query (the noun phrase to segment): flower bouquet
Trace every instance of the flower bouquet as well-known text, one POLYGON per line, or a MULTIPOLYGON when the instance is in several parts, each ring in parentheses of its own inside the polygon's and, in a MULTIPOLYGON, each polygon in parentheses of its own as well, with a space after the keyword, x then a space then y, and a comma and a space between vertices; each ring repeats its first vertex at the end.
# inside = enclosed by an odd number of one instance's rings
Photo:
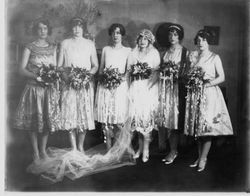
POLYGON ((167 61, 169 62, 166 62, 160 65, 159 71, 160 73, 160 77, 163 78, 169 78, 170 80, 171 76, 175 82, 178 78, 179 72, 179 67, 176 63, 172 61, 167 61))
POLYGON ((206 123, 203 116, 205 111, 204 110, 206 102, 206 98, 204 95, 204 84, 210 80, 204 79, 205 72, 204 72, 201 67, 197 66, 193 66, 187 74, 186 76, 188 81, 186 85, 187 89, 186 103, 185 120, 185 127, 184 132, 190 134, 190 135, 199 136, 201 132, 205 131, 207 131, 203 128, 206 127, 206 123))
POLYGON ((131 81, 136 80, 148 79, 152 73, 152 68, 150 68, 146 62, 142 63, 141 62, 137 62, 136 64, 131 65, 131 67, 129 71, 130 75, 132 79, 133 80, 131 81))
POLYGON ((75 67, 72 65, 69 71, 68 79, 66 83, 72 88, 76 90, 81 90, 83 88, 87 88, 89 87, 89 83, 91 76, 90 72, 87 70, 83 68, 75 67))
POLYGON ((99 80, 100 84, 104 86, 106 88, 110 90, 114 90, 115 89, 121 84, 122 80, 122 75, 118 70, 118 68, 113 68, 110 66, 111 67, 106 67, 103 72, 103 74, 101 74, 99 80))
POLYGON ((187 81, 188 81, 186 86, 188 90, 197 91, 198 91, 203 88, 203 84, 204 84, 210 80, 208 80, 204 79, 205 72, 202 69, 202 68, 198 66, 194 66, 194 68, 193 66, 187 74, 186 77, 187 77, 187 81))
POLYGON ((58 83, 61 79, 61 74, 59 70, 58 70, 56 66, 52 65, 53 64, 45 65, 43 62, 40 68, 39 66, 39 69, 37 73, 39 79, 38 80, 41 84, 46 86, 51 85, 58 84, 58 83))

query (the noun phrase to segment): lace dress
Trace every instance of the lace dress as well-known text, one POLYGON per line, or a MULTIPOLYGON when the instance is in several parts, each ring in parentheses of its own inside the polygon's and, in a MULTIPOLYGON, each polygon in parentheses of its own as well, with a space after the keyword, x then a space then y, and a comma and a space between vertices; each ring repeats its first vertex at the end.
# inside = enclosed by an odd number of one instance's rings
MULTIPOLYGON (((18 129, 41 132, 48 131, 52 131, 57 130, 60 123, 60 119, 58 117, 59 111, 59 107, 58 103, 60 95, 59 90, 54 86, 44 86, 40 84, 35 80, 30 79, 27 83, 21 97, 15 116, 14 123, 14 127, 18 129)), ((52 44, 46 47, 39 47, 32 43, 26 44, 26 48, 30 50, 30 57, 26 69, 31 72, 38 73, 39 69, 42 65, 42 64, 47 65, 51 64, 55 65, 55 54, 56 46, 52 44)))
MULTIPOLYGON (((91 130, 95 129, 93 109, 94 103, 94 85, 93 81, 90 81, 89 88, 83 88, 80 90, 76 90, 71 87, 65 84, 62 88, 61 103, 61 130, 71 130, 76 128, 80 131, 87 130, 85 129, 91 130)), ((91 69, 91 55, 96 52, 96 50, 93 42, 89 40, 82 38, 76 40, 72 38, 64 40, 61 44, 61 49, 63 53, 64 59, 64 67, 70 67, 72 66, 82 68, 89 70, 91 69)))
MULTIPOLYGON (((129 116, 132 120, 132 130, 136 130, 143 133, 151 132, 155 125, 155 117, 157 112, 158 104, 158 83, 149 88, 152 84, 152 76, 148 79, 142 79, 131 81, 129 92, 129 116)), ((131 53, 129 57, 128 64, 130 65, 138 63, 136 62, 147 63, 153 70, 157 70, 160 63, 160 56, 158 51, 154 48, 152 48, 147 55, 142 58, 139 57, 139 53, 137 49, 134 49, 131 53)))
MULTIPOLYGON (((124 77, 124 79, 121 84, 114 90, 110 90, 103 87, 100 83, 98 86, 96 95, 95 114, 95 118, 98 122, 110 124, 115 124, 124 123, 126 119, 127 115, 128 107, 128 93, 127 95, 128 87, 128 83, 124 77)), ((130 48, 124 47, 117 49, 115 49, 109 46, 105 46, 103 50, 102 55, 102 62, 104 63, 104 67, 118 68, 120 73, 124 74, 126 70, 126 65, 128 56, 131 50, 130 48)))

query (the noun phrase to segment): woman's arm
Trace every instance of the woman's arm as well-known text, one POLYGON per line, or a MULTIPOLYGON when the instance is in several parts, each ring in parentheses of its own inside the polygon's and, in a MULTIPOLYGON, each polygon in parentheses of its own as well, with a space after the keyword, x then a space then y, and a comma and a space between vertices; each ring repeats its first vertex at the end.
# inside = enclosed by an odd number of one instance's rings
POLYGON ((99 68, 98 64, 98 60, 95 46, 93 46, 92 53, 90 58, 91 62, 91 67, 90 74, 94 74, 93 75, 98 71, 98 66, 99 68))
POLYGON ((126 66, 126 72, 125 77, 128 83, 129 86, 131 81, 130 75, 130 73, 131 65, 133 65, 135 63, 134 60, 132 53, 132 51, 131 51, 128 56, 126 66))
POLYGON ((26 67, 28 63, 30 56, 31 51, 27 48, 25 48, 23 52, 22 59, 21 61, 20 70, 19 70, 22 75, 30 78, 35 79, 37 78, 37 75, 36 74, 31 72, 26 69, 26 67))
POLYGON ((205 86, 208 87, 212 86, 217 85, 225 81, 225 76, 221 60, 219 56, 217 55, 215 58, 215 68, 217 76, 214 80, 209 81, 205 86))
POLYGON ((55 46, 53 58, 53 65, 55 65, 56 67, 57 63, 57 46, 55 46))
POLYGON ((155 51, 154 58, 153 65, 154 63, 153 67, 154 67, 152 71, 153 71, 151 79, 150 86, 149 88, 151 88, 158 82, 159 78, 159 71, 158 73, 159 66, 161 62, 161 60, 159 52, 156 50, 155 51))
POLYGON ((64 58, 63 54, 64 56, 63 51, 63 43, 61 43, 59 51, 58 59, 57 64, 58 67, 61 67, 63 64, 64 58))
POLYGON ((101 61, 99 70, 99 74, 102 74, 105 66, 105 59, 106 53, 105 52, 105 48, 103 48, 101 57, 101 61))

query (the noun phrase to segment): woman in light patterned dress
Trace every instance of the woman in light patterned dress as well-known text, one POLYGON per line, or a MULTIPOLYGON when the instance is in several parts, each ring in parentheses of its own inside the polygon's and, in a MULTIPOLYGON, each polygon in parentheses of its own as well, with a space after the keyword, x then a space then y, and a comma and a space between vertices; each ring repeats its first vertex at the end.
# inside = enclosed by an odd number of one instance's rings
MULTIPOLYGON (((91 80, 89 87, 85 87, 80 90, 76 90, 72 88, 68 85, 64 85, 62 90, 61 101, 61 129, 69 131, 69 136, 72 150, 76 150, 83 151, 83 145, 86 133, 86 130, 91 130, 95 129, 93 109, 94 103, 94 84, 91 80), (76 134, 77 136, 78 142, 76 142, 76 134)), ((92 76, 97 72, 98 68, 98 62, 97 58, 96 49, 94 43, 90 40, 83 38, 83 30, 84 22, 82 18, 76 17, 71 19, 70 24, 70 30, 72 33, 71 37, 62 41, 59 54, 58 63, 58 67, 62 67, 66 69, 72 66, 87 69, 92 76)), ((67 74, 65 74, 63 78, 67 80, 67 74)))
POLYGON ((231 135, 233 134, 233 131, 229 114, 221 91, 218 85, 225 81, 225 77, 223 68, 220 56, 210 51, 209 46, 211 42, 212 37, 211 33, 206 30, 199 30, 194 40, 196 45, 198 46, 199 52, 198 60, 195 66, 201 67, 204 72, 205 72, 204 79, 209 81, 204 85, 204 92, 203 90, 201 105, 198 109, 198 120, 194 126, 192 126, 192 109, 197 107, 197 102, 194 103, 187 98, 186 108, 185 123, 185 127, 184 134, 194 136, 198 139, 198 147, 199 157, 190 167, 198 167, 198 171, 200 172, 204 170, 206 165, 207 159, 208 154, 212 143, 212 136, 231 135))
POLYGON ((159 102, 159 117, 158 121, 159 133, 159 141, 161 145, 166 145, 166 134, 169 141, 170 147, 170 151, 162 161, 166 164, 170 164, 174 161, 177 156, 178 152, 178 147, 179 137, 180 131, 183 131, 184 127, 185 104, 185 100, 186 90, 183 78, 187 66, 186 61, 187 53, 187 49, 181 45, 184 35, 184 30, 181 25, 172 23, 168 28, 168 35, 169 47, 162 57, 162 63, 172 62, 177 65, 178 65, 179 69, 178 77, 177 81, 173 81, 166 77, 160 77, 159 102))
POLYGON ((112 91, 104 87, 99 83, 97 90, 96 96, 95 113, 95 120, 103 124, 104 134, 105 132, 107 148, 110 149, 114 141, 117 137, 118 132, 120 129, 119 127, 124 124, 127 116, 128 106, 128 97, 127 93, 128 89, 128 84, 125 76, 126 70, 127 59, 131 49, 122 45, 122 38, 125 34, 125 29, 123 25, 115 23, 110 26, 109 31, 109 35, 111 38, 112 44, 103 48, 102 54, 99 74, 103 73, 104 68, 118 68, 119 73, 123 74, 123 80, 121 84, 117 88, 112 91))
POLYGON ((152 73, 149 79, 139 79, 137 80, 130 77, 129 98, 129 116, 132 121, 132 131, 136 130, 139 134, 139 149, 133 158, 138 158, 142 152, 143 156, 142 157, 143 162, 147 162, 149 158, 149 146, 151 138, 151 133, 155 125, 154 121, 157 110, 158 104, 158 89, 157 78, 155 72, 159 67, 160 61, 160 57, 159 53, 153 45, 155 40, 154 36, 150 30, 144 29, 138 35, 136 41, 136 46, 133 50, 129 56, 128 61, 128 70, 130 70, 131 65, 135 64, 138 62, 143 63, 147 63, 150 68, 152 69, 152 73))
POLYGON ((15 117, 14 127, 20 129, 29 131, 30 138, 33 151, 33 158, 34 162, 47 158, 46 148, 49 132, 55 130, 56 124, 52 120, 52 116, 57 112, 58 102, 59 92, 55 91, 55 88, 51 86, 46 86, 41 83, 42 79, 38 75, 39 70, 42 64, 47 65, 56 65, 56 46, 53 44, 48 42, 47 39, 48 35, 50 35, 52 30, 48 20, 40 19, 35 22, 33 29, 33 34, 39 38, 25 46, 23 54, 21 64, 21 73, 29 79, 26 85, 19 103, 15 117))

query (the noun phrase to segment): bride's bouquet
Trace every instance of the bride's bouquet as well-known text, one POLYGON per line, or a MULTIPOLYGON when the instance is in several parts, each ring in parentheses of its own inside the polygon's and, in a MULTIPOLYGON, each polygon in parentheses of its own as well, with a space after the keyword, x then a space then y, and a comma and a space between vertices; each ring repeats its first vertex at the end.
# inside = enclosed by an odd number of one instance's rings
POLYGON ((68 82, 69 86, 76 90, 81 90, 83 88, 87 88, 89 87, 89 83, 91 76, 90 72, 87 70, 83 68, 75 67, 72 65, 69 71, 68 79, 67 84, 68 82))
POLYGON ((121 84, 122 80, 122 75, 119 71, 118 68, 113 68, 110 66, 111 67, 107 67, 103 70, 103 74, 100 75, 99 80, 100 84, 104 86, 106 88, 110 90, 114 90, 115 89, 121 84))
POLYGON ((52 65, 53 64, 45 65, 43 62, 40 68, 39 66, 39 69, 37 73, 39 80, 38 79, 39 83, 40 83, 46 86, 57 84, 61 79, 61 74, 59 70, 58 70, 56 66, 52 65))
POLYGON ((167 61, 169 62, 166 62, 160 65, 159 71, 160 73, 160 78, 168 78, 170 79, 172 77, 174 81, 178 80, 179 70, 179 65, 172 61, 167 61))
POLYGON ((134 80, 138 80, 147 79, 151 76, 152 72, 152 68, 149 67, 148 63, 144 62, 145 63, 138 62, 135 64, 131 65, 131 67, 129 71, 132 81, 134 80))

